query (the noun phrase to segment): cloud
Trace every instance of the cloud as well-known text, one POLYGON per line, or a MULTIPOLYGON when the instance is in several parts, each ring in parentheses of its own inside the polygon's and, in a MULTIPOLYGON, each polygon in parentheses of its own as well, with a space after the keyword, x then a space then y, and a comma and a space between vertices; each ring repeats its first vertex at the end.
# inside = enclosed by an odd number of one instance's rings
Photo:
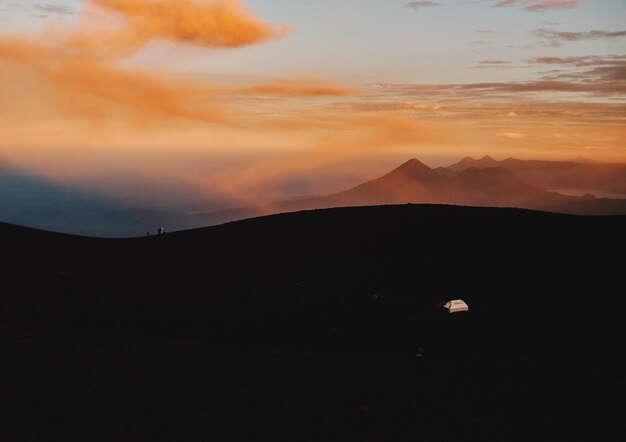
MULTIPOLYGON (((101 121, 114 115, 134 115, 140 118, 169 117, 189 119, 213 123, 227 123, 220 91, 204 83, 180 80, 158 72, 148 72, 123 67, 122 62, 136 54, 149 44, 164 40, 180 44, 190 44, 207 48, 233 48, 258 44, 282 37, 289 31, 284 27, 276 27, 255 17, 246 10, 244 3, 238 0, 218 0, 207 2, 187 0, 87 0, 85 13, 81 14, 77 25, 60 24, 36 38, 25 35, 0 35, 0 61, 6 85, 12 81, 9 75, 22 76, 33 79, 33 86, 43 89, 45 93, 32 92, 39 100, 36 108, 48 107, 52 113, 56 110, 101 121)), ((53 5, 46 5, 50 11, 53 5)))
MULTIPOLYGON (((61 23, 39 35, 0 35, 0 119, 0 148, 21 162, 65 178, 122 168, 162 177, 179 177, 199 188, 240 198, 261 198, 259 192, 285 180, 331 167, 342 161, 353 165, 369 155, 372 159, 400 153, 439 155, 443 150, 489 144, 535 150, 596 139, 617 151, 623 148, 623 124, 626 108, 619 100, 626 92, 618 57, 547 57, 532 59, 532 65, 552 72, 523 82, 423 85, 378 85, 365 92, 312 77, 278 79, 259 84, 214 84, 202 78, 167 73, 156 66, 150 71, 138 69, 131 58, 147 47, 166 41, 169 46, 192 44, 210 55, 212 49, 227 50, 269 42, 289 34, 288 28, 272 25, 252 15, 241 1, 90 0, 82 14, 76 14, 76 24, 61 23), (534 143, 539 135, 564 131, 569 137, 550 147, 534 143), (582 93, 598 102, 575 102, 582 93), (153 6, 158 3, 168 14, 153 6)), ((479 66, 508 66, 505 60, 484 60, 479 66)), ((273 200, 281 194, 264 195, 273 200)))
POLYGON ((572 57, 537 57, 533 59, 528 60, 528 62, 536 64, 562 65, 585 66, 593 65, 599 57, 591 56, 593 57, 581 56, 574 56, 572 57))
POLYGON ((575 82, 578 84, 592 84, 597 86, 602 85, 607 86, 612 85, 619 89, 626 79, 626 56, 614 55, 606 56, 582 56, 560 57, 538 57, 527 61, 539 65, 544 65, 556 68, 543 75, 543 79, 550 80, 560 79, 575 82))
POLYGON ((626 55, 607 55, 605 56, 581 56, 559 57, 538 57, 527 60, 527 62, 537 64, 557 65, 581 67, 600 66, 620 66, 626 63, 626 55))
POLYGON ((67 6, 62 5, 50 4, 36 4, 34 7, 36 10, 42 13, 64 15, 69 15, 74 13, 71 8, 67 6))
POLYGON ((472 68, 481 69, 514 69, 520 68, 517 66, 513 66, 510 61, 500 60, 481 60, 472 68))
POLYGON ((334 85, 315 78, 297 78, 299 79, 279 80, 275 80, 271 82, 254 86, 244 89, 244 92, 248 94, 293 97, 312 97, 335 96, 346 96, 355 93, 352 90, 334 85))
POLYGON ((438 2, 430 1, 413 1, 405 4, 405 7, 408 8, 417 10, 426 7, 435 7, 440 6, 442 5, 438 2))
POLYGON ((498 138, 503 139, 515 140, 519 140, 525 138, 526 135, 524 133, 516 132, 501 132, 498 134, 498 138))
POLYGON ((532 11, 537 11, 558 9, 565 10, 578 8, 584 4, 584 0, 551 0, 547 1, 532 2, 529 5, 524 7, 524 9, 532 11))
POLYGON ((100 7, 120 14, 127 26, 124 37, 127 43, 135 38, 137 44, 144 45, 152 41, 159 39, 208 47, 220 47, 231 48, 261 43, 283 37, 289 33, 289 27, 278 28, 255 17, 246 11, 243 2, 239 0, 216 0, 209 2, 201 2, 193 0, 171 0, 156 2, 152 0, 89 0, 89 2, 100 7))
MULTIPOLYGON (((538 57, 526 60, 525 68, 545 66, 548 70, 544 72, 539 72, 526 81, 470 83, 460 84, 441 85, 436 89, 441 93, 446 93, 457 97, 468 91, 474 91, 485 97, 506 94, 522 94, 526 95, 551 93, 566 94, 573 96, 589 95, 602 99, 613 99, 626 96, 626 55, 614 55, 594 56, 546 57, 538 57)), ((504 60, 482 60, 473 68, 519 68, 518 66, 508 63, 504 60)), ((433 86, 421 85, 405 86, 398 86, 398 90, 404 90, 408 96, 413 93, 421 94, 433 86)))
POLYGON ((592 116, 598 124, 611 123, 622 125, 622 120, 626 115, 626 105, 615 99, 617 94, 626 94, 626 86, 617 83, 597 84, 590 79, 588 83, 535 81, 530 80, 525 82, 478 83, 456 84, 381 84, 377 86, 378 99, 373 103, 359 105, 359 109, 396 109, 415 114, 428 121, 435 119, 439 121, 443 118, 492 118, 508 115, 513 108, 518 116, 526 118, 535 117, 545 122, 547 118, 557 121, 574 113, 592 116), (588 95, 584 101, 576 102, 582 94, 588 95), (590 103, 589 96, 592 96, 598 100, 590 103))
POLYGON ((626 37, 626 30, 620 31, 611 31, 595 30, 583 32, 565 32, 553 30, 545 28, 541 28, 532 31, 533 34, 538 37, 545 40, 547 45, 552 46, 559 46, 564 42, 568 42, 588 40, 614 39, 626 37))
POLYGON ((201 106, 190 106, 188 103, 193 96, 202 94, 203 89, 200 85, 182 84, 175 81, 145 72, 122 69, 88 58, 61 58, 55 51, 22 41, 9 42, 5 40, 0 41, 0 59, 18 64, 21 69, 13 72, 36 72, 39 81, 33 81, 33 85, 41 90, 38 107, 43 106, 50 108, 51 112, 72 114, 78 117, 87 117, 93 120, 103 120, 110 116, 130 114, 143 118, 166 117, 179 117, 213 123, 224 122, 224 118, 212 102, 201 106))
POLYGON ((518 4, 520 0, 503 0, 494 5, 496 7, 507 7, 514 6, 518 4))
MULTIPOLYGON (((560 101, 567 100, 568 106, 573 106, 582 96, 586 101, 591 97, 602 101, 621 100, 626 94, 626 83, 623 79, 625 69, 620 65, 613 66, 597 66, 584 70, 567 71, 558 74, 561 80, 540 78, 519 82, 496 82, 453 84, 382 84, 378 86, 380 96, 391 102, 398 100, 413 102, 425 102, 437 104, 441 114, 463 112, 473 109, 464 103, 489 102, 489 107, 496 107, 499 115, 509 104, 503 108, 497 103, 513 103, 517 101, 530 100, 545 103, 556 100, 560 101)), ((603 118, 610 117, 608 112, 603 118)))
POLYGON ((362 154, 390 150, 397 146, 415 146, 426 141, 434 143, 431 129, 400 111, 390 110, 374 114, 332 107, 325 104, 329 98, 350 96, 349 100, 358 100, 359 91, 312 77, 280 79, 256 85, 212 84, 201 78, 167 73, 156 66, 150 71, 133 68, 129 61, 144 48, 165 41, 175 45, 188 44, 208 49, 218 48, 224 50, 264 43, 287 35, 288 28, 277 27, 251 15, 240 0, 199 1, 183 0, 89 0, 74 23, 59 22, 39 35, 0 35, 0 70, 4 77, 0 85, 0 140, 11 140, 10 147, 0 146, 14 158, 56 178, 75 177, 79 172, 86 176, 120 168, 146 173, 146 156, 168 157, 149 172, 164 177, 182 177, 204 189, 219 189, 225 194, 242 198, 281 178, 335 163, 339 159, 360 158, 362 154), (245 156, 241 152, 265 152, 264 161, 207 178, 207 170, 194 171, 195 163, 177 164, 185 149, 192 150, 196 159, 233 150, 239 168, 245 156), (133 160, 118 160, 128 152, 136 152, 133 160), (171 161, 171 152, 176 152, 177 161, 171 161), (96 151, 101 161, 93 160, 96 151))
POLYGON ((456 87, 466 90, 477 90, 490 93, 536 93, 553 92, 582 93, 607 96, 614 95, 626 95, 626 84, 622 82, 565 81, 551 80, 534 80, 536 81, 501 83, 482 83, 464 84, 456 87))
POLYGON ((585 0, 501 0, 493 6, 498 7, 511 7, 518 6, 525 10, 530 11, 561 10, 568 10, 575 9, 582 6, 585 2, 585 0))

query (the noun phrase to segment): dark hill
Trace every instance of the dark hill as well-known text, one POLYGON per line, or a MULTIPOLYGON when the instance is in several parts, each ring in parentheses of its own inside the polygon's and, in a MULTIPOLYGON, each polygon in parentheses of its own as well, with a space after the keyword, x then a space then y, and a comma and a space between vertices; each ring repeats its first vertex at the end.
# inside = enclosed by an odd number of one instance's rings
POLYGON ((0 237, 6 262, 1 275, 0 331, 3 347, 0 437, 4 440, 165 440, 342 440, 559 440, 590 436, 603 439, 620 429, 626 385, 623 317, 626 311, 624 217, 582 217, 509 209, 405 205, 311 211, 263 217, 210 228, 135 239, 111 240, 65 236, 0 224, 0 237), (469 302, 470 313, 450 317, 434 309, 437 302, 456 298, 469 302), (421 346, 424 357, 414 357, 421 346))

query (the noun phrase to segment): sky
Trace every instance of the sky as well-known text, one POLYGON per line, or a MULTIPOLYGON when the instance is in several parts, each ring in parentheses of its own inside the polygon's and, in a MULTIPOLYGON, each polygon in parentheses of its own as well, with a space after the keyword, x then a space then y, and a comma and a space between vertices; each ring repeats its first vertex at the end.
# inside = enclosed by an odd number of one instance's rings
POLYGON ((0 0, 0 160, 56 182, 82 186, 105 194, 142 195, 156 191, 173 201, 183 191, 203 199, 225 198, 245 205, 293 196, 338 191, 384 172, 414 156, 434 167, 452 163, 465 156, 505 158, 569 160, 580 157, 607 162, 626 162, 626 0, 463 0, 457 1, 333 0, 0 0))

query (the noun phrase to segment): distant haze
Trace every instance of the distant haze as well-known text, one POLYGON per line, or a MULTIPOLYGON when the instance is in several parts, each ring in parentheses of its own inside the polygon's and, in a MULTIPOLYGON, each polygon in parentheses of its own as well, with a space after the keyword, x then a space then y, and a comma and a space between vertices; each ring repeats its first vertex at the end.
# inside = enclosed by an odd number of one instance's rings
POLYGON ((225 198, 217 194, 202 197, 175 183, 161 196, 162 187, 150 188, 149 183, 122 181, 116 183, 118 191, 108 195, 100 189, 60 185, 0 163, 0 221, 55 231, 92 236, 138 236, 155 232, 164 225, 170 231, 203 227, 258 216, 284 212, 336 207, 417 203, 522 208, 583 215, 626 215, 626 164, 579 161, 565 162, 509 159, 498 161, 488 155, 480 159, 467 157, 446 167, 431 168, 414 157, 381 176, 348 185, 339 184, 357 178, 333 177, 330 171, 325 176, 331 191, 312 194, 305 182, 286 183, 292 191, 301 190, 300 194, 280 194, 281 198, 265 203, 260 200, 246 205, 246 201, 225 198), (556 188, 567 188, 568 192, 555 192, 556 188), (172 198, 174 191, 179 191, 180 198, 172 198))

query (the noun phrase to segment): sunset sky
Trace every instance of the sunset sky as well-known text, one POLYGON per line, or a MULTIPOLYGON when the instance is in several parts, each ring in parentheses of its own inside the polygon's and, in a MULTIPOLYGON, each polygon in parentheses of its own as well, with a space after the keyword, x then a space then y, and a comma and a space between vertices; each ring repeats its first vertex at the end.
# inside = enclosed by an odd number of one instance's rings
POLYGON ((184 191, 206 199, 225 197, 244 203, 304 194, 336 191, 386 171, 413 156, 432 166, 447 165, 466 155, 560 160, 581 157, 603 161, 626 161, 626 2, 622 0, 463 0, 455 1, 331 0, 0 0, 0 161, 59 182, 82 186, 113 194, 135 189, 138 195, 159 188, 169 199, 184 191))

